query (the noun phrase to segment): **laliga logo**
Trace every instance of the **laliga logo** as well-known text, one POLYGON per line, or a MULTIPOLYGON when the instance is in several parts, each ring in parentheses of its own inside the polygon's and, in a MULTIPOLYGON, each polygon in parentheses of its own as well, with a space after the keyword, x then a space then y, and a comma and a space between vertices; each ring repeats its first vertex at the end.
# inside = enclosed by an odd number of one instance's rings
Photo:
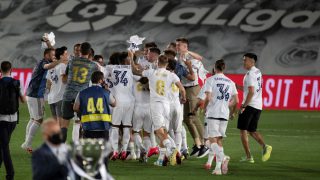
POLYGON ((100 30, 113 25, 119 22, 125 17, 133 14, 137 6, 137 2, 134 0, 114 0, 110 1, 100 0, 67 0, 58 6, 55 10, 52 16, 51 16, 46 19, 48 24, 59 29, 56 30, 63 32, 77 32, 91 30, 95 31, 100 30))

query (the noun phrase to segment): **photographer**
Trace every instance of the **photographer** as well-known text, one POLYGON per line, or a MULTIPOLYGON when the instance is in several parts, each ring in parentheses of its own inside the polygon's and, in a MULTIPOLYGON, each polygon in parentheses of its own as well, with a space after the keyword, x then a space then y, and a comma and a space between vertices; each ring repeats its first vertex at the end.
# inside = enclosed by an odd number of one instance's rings
POLYGON ((6 178, 8 180, 14 179, 14 170, 11 158, 9 146, 11 135, 16 126, 18 119, 19 98, 21 102, 25 102, 26 100, 20 85, 20 80, 16 80, 11 77, 11 63, 7 61, 3 61, 1 64, 1 69, 2 77, 0 80, 0 167, 3 161, 7 173, 6 178))

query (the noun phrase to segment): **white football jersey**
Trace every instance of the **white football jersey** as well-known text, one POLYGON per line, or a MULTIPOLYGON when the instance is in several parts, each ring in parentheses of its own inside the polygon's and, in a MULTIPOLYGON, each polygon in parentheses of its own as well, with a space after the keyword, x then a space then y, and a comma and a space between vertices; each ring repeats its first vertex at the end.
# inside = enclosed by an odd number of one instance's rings
POLYGON ((170 103, 170 97, 171 85, 174 83, 179 82, 179 79, 177 75, 169 71, 164 68, 159 68, 157 69, 152 69, 146 70, 142 72, 142 76, 147 77, 149 80, 150 98, 150 102, 155 102, 159 101, 161 102, 170 103))
POLYGON ((246 73, 245 77, 244 75, 243 85, 244 83, 243 96, 243 100, 242 104, 244 103, 246 98, 248 94, 248 87, 253 86, 254 88, 254 94, 251 100, 248 105, 252 107, 257 109, 262 110, 262 74, 260 70, 254 66, 246 73))
POLYGON ((120 105, 134 102, 133 87, 133 76, 132 72, 131 65, 107 65, 106 68, 106 73, 107 77, 104 78, 108 80, 107 81, 108 85, 111 92, 114 96, 116 100, 117 105, 120 105))
POLYGON ((149 104, 150 102, 150 93, 149 89, 148 84, 141 84, 138 80, 142 77, 138 76, 135 76, 134 74, 134 91, 135 103, 140 104, 149 104))
POLYGON ((222 118, 228 120, 229 118, 229 103, 231 100, 233 95, 239 94, 238 93, 236 89, 235 83, 223 74, 219 73, 207 79, 205 88, 205 92, 209 92, 212 93, 212 97, 207 107, 206 112, 206 117, 209 118, 222 118))
POLYGON ((67 65, 63 63, 59 63, 56 67, 49 70, 48 71, 46 77, 46 79, 50 80, 52 84, 51 85, 50 91, 48 95, 48 104, 52 104, 62 100, 63 99, 63 95, 65 91, 66 86, 67 85, 62 82, 62 75, 65 74, 66 69, 67 65))
POLYGON ((177 84, 173 83, 171 84, 170 93, 170 102, 173 104, 180 104, 179 89, 176 85, 177 84))

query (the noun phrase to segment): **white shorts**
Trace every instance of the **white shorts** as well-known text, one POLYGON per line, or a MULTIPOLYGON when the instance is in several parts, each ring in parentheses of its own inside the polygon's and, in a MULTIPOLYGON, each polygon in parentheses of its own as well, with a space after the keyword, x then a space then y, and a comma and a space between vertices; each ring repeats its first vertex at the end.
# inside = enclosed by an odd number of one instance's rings
POLYGON ((182 110, 181 112, 181 107, 180 103, 176 104, 178 103, 171 103, 170 106, 170 112, 169 117, 170 123, 169 130, 173 130, 175 132, 181 132, 182 130, 182 115, 184 114, 181 114, 182 110))
POLYGON ((44 98, 36 98, 27 96, 27 102, 28 110, 30 115, 30 119, 37 120, 39 120, 44 118, 44 114, 45 108, 44 98))
POLYGON ((133 131, 139 132, 140 131, 143 129, 145 131, 149 133, 151 133, 152 129, 151 115, 150 104, 135 104, 135 109, 134 107, 132 126, 133 124, 133 131))
POLYGON ((131 103, 127 104, 129 105, 120 105, 113 108, 112 117, 112 125, 122 125, 120 124, 127 126, 132 126, 132 119, 134 106, 130 105, 131 103))
POLYGON ((207 137, 226 137, 226 131, 228 123, 228 121, 224 121, 211 119, 206 119, 207 125, 207 137))
POLYGON ((151 111, 151 115, 152 123, 155 131, 161 128, 162 127, 166 129, 168 132, 169 126, 169 119, 170 107, 170 103, 158 102, 152 102, 150 103, 151 111))

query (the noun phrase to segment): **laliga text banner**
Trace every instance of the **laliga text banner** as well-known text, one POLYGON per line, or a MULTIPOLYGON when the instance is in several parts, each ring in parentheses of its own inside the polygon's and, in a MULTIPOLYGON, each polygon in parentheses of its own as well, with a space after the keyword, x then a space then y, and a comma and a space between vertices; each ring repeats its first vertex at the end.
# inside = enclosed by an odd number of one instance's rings
MULTIPOLYGON (((299 110, 320 111, 320 76, 290 76, 268 75, 263 75, 263 109, 278 110, 299 110)), ((32 69, 13 69, 12 74, 13 78, 18 79, 24 88, 25 93, 30 81, 32 73, 32 69)), ((237 84, 242 85, 243 77, 245 75, 231 74, 226 75, 233 80, 237 84)), ((243 91, 238 91, 239 97, 240 102, 242 102, 243 95, 243 91)))

